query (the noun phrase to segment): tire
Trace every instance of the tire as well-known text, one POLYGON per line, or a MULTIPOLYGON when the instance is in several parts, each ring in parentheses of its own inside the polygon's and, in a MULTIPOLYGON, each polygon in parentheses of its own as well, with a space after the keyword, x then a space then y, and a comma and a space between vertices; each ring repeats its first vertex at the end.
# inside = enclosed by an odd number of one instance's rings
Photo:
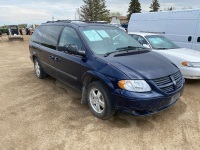
POLYGON ((96 82, 92 82, 88 87, 87 92, 87 102, 93 115, 97 117, 98 118, 103 119, 107 119, 114 115, 115 111, 114 106, 114 104, 109 93, 108 92, 107 88, 100 82, 98 81, 94 81, 96 82))
POLYGON ((37 58, 35 58, 34 61, 34 67, 35 73, 37 78, 41 79, 46 77, 47 75, 40 64, 37 58))

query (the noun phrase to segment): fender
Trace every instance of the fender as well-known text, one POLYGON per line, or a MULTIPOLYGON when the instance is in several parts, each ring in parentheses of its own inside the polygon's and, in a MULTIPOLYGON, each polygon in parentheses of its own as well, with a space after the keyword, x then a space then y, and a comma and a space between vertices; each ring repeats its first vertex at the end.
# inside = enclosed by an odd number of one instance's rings
POLYGON ((105 76, 105 75, 95 71, 89 71, 85 72, 82 76, 81 80, 84 84, 84 80, 88 77, 93 77, 97 78, 110 88, 109 90, 113 91, 114 89, 114 87, 112 83, 109 79, 109 78, 105 76))
POLYGON ((82 90, 82 94, 81 103, 85 103, 87 98, 87 88, 91 81, 91 80, 93 77, 99 80, 107 86, 109 91, 112 92, 114 91, 114 87, 112 83, 109 79, 109 78, 102 74, 98 72, 94 71, 88 71, 86 72, 82 75, 81 80, 83 84, 82 90))

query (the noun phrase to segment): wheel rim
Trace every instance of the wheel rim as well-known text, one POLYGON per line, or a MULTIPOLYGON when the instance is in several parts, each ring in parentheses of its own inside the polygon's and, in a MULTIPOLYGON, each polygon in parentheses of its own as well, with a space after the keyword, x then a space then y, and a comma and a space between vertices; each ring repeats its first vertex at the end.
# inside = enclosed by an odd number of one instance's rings
POLYGON ((40 67, 38 62, 36 60, 35 65, 35 71, 37 76, 40 76, 40 67))
POLYGON ((102 113, 104 111, 105 107, 104 97, 103 96, 101 92, 97 89, 93 88, 93 90, 92 88, 89 94, 89 97, 90 103, 92 107, 93 110, 98 113, 102 113))

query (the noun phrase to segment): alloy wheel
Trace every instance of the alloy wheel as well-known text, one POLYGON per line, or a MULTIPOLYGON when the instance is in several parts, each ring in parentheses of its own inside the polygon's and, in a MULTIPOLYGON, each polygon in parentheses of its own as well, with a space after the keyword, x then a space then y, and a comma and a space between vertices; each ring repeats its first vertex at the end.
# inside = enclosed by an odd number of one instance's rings
POLYGON ((91 89, 91 90, 89 94, 89 100, 91 105, 93 109, 96 113, 102 113, 104 111, 105 107, 105 103, 104 98, 102 94, 98 89, 95 88, 91 89))

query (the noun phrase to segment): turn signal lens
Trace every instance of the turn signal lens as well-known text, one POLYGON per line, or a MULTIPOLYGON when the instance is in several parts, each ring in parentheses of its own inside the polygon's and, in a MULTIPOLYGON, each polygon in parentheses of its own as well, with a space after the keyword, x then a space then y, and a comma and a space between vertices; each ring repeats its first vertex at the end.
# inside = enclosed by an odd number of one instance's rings
POLYGON ((122 80, 118 82, 118 86, 122 89, 125 89, 124 85, 125 85, 126 80, 122 80))
POLYGON ((189 67, 200 68, 200 62, 185 62, 187 61, 181 63, 183 64, 181 65, 189 67))
POLYGON ((184 66, 188 66, 188 63, 186 62, 182 62, 183 67, 184 66))

